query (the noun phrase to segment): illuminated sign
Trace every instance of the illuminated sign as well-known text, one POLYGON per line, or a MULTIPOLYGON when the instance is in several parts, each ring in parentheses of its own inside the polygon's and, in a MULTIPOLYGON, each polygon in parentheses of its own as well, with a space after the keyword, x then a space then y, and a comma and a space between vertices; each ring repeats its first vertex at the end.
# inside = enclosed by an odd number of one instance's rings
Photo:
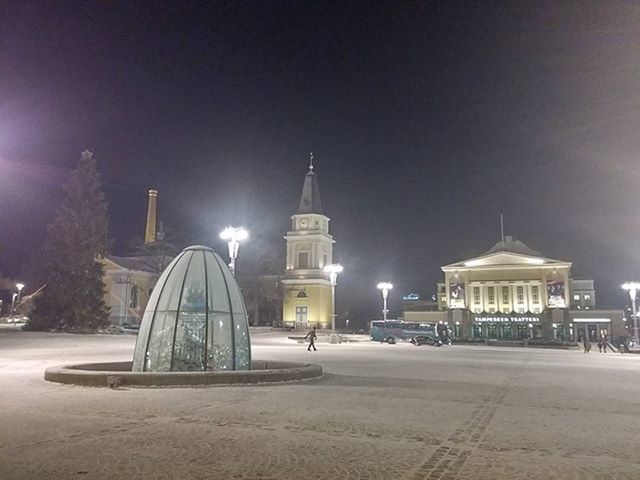
POLYGON ((449 308, 465 308, 465 284, 459 282, 449 283, 449 308))
POLYGON ((506 323, 510 322, 521 323, 536 323, 540 322, 540 318, 537 316, 528 315, 530 316, 522 315, 472 315, 472 321, 476 323, 506 323))
POLYGON ((566 308, 565 293, 565 286, 564 281, 547 281, 548 303, 549 307, 554 308, 566 308))
POLYGON ((419 294, 413 293, 406 295, 403 298, 404 301, 416 301, 420 299, 420 298, 419 294))

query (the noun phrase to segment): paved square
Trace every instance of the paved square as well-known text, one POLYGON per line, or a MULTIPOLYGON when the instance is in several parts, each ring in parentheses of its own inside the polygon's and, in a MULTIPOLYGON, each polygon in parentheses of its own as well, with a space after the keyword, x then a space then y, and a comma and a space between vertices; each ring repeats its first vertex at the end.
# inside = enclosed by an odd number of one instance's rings
POLYGON ((319 344, 315 354, 279 335, 253 335, 253 358, 314 362, 324 366, 326 377, 304 383, 275 386, 150 389, 96 389, 45 383, 42 372, 49 365, 86 361, 114 361, 131 359, 135 338, 131 336, 80 336, 0 331, 0 476, 1 480, 65 478, 102 479, 136 478, 145 479, 339 479, 630 479, 640 479, 640 356, 548 350, 455 345, 441 348, 363 343, 337 345, 319 344))

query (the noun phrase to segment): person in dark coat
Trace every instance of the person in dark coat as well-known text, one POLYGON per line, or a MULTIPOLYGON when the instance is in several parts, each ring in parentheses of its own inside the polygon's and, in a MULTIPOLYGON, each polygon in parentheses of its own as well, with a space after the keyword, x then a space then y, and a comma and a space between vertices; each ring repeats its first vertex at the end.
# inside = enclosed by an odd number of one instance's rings
POLYGON ((308 338, 310 343, 307 349, 309 352, 313 346, 313 351, 316 351, 315 342, 316 337, 317 339, 316 331, 316 327, 314 326, 305 337, 305 339, 308 338))
POLYGON ((591 348, 591 344, 586 336, 585 336, 583 340, 584 344, 584 353, 589 353, 589 352, 591 348))

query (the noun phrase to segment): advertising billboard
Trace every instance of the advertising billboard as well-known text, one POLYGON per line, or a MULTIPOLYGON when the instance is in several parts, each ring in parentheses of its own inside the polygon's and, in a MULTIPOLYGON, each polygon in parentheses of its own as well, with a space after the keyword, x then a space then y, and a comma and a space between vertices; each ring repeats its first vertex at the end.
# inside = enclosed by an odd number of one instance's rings
POLYGON ((548 305, 551 308, 566 308, 565 289, 565 284, 563 280, 557 281, 547 281, 548 305))
POLYGON ((465 283, 449 283, 449 308, 465 308, 465 283))

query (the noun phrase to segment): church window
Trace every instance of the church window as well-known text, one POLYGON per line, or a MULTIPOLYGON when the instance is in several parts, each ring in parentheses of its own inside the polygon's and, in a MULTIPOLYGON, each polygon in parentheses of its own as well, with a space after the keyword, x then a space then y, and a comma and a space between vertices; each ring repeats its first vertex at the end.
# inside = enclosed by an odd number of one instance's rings
POLYGON ((309 254, 306 252, 301 252, 303 253, 298 253, 298 268, 301 269, 305 269, 309 268, 309 254))

